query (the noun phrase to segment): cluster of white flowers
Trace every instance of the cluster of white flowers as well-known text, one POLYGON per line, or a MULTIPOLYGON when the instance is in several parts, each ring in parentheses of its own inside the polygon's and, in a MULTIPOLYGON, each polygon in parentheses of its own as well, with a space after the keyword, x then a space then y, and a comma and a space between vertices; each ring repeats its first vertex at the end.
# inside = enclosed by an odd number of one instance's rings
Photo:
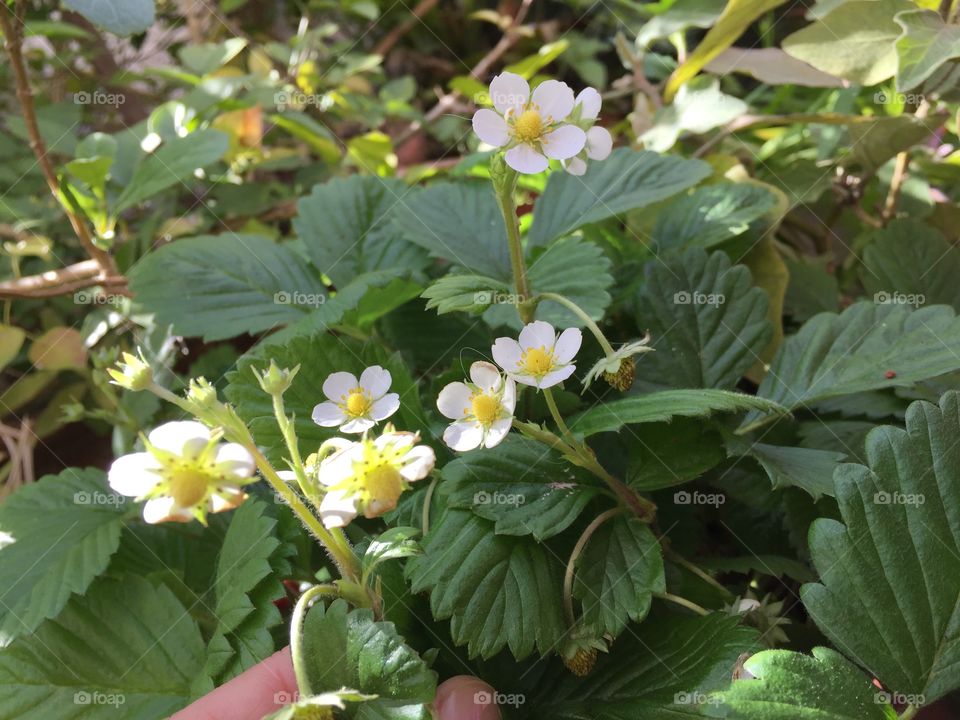
POLYGON ((392 382, 390 372, 378 365, 364 369, 359 378, 348 372, 334 372, 325 379, 322 388, 327 400, 313 408, 312 418, 319 426, 338 427, 343 433, 364 433, 359 442, 344 438, 334 438, 323 444, 315 471, 317 479, 326 489, 319 508, 321 519, 326 527, 343 527, 360 513, 369 518, 379 516, 395 508, 401 494, 412 482, 428 476, 435 464, 435 454, 430 447, 418 444, 418 433, 398 432, 389 424, 379 436, 370 437, 369 432, 378 423, 392 416, 400 407, 399 394, 389 392, 392 382))
POLYGON ((484 143, 497 148, 505 148, 505 162, 519 173, 535 174, 546 170, 550 159, 560 160, 567 171, 581 176, 587 169, 587 160, 604 160, 612 151, 612 138, 607 130, 595 124, 601 108, 601 96, 595 88, 587 87, 575 97, 572 89, 562 81, 548 80, 538 85, 531 94, 527 80, 513 73, 504 72, 494 78, 489 87, 489 93, 494 109, 484 108, 475 113, 472 123, 475 132, 484 143))
POLYGON ((481 446, 491 448, 500 443, 508 433, 512 425, 516 401, 516 383, 543 389, 559 384, 571 376, 575 369, 573 359, 581 347, 582 335, 580 329, 568 328, 558 335, 550 323, 535 321, 522 328, 518 339, 503 337, 497 339, 491 349, 492 356, 503 372, 491 363, 481 361, 473 363, 470 369, 470 382, 453 382, 444 387, 437 400, 437 407, 444 416, 454 421, 447 428, 443 436, 446 444, 455 451, 468 451, 481 446))

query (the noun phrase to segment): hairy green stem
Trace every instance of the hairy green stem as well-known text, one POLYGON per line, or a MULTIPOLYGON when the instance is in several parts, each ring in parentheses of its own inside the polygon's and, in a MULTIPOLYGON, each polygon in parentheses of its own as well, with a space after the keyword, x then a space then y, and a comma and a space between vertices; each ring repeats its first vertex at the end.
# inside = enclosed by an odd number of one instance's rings
POLYGON ((537 294, 537 299, 550 300, 563 305, 577 315, 594 336, 608 357, 615 353, 614 349, 605 336, 600 328, 592 318, 581 308, 574 302, 562 295, 550 292, 546 292, 537 294))
POLYGON ((710 615, 710 611, 695 603, 682 597, 667 593, 654 592, 651 596, 667 601, 672 602, 688 609, 702 616, 710 615))
POLYGON ((310 685, 308 675, 302 661, 302 634, 303 622, 310 603, 317 597, 324 595, 336 597, 340 595, 338 589, 334 585, 325 584, 312 586, 303 593, 297 601, 293 613, 291 621, 290 641, 291 655, 299 691, 304 696, 314 695, 314 691, 310 685))
POLYGON ((666 557, 676 564, 680 565, 719 591, 726 599, 733 599, 737 596, 728 589, 708 573, 701 568, 695 565, 681 556, 675 551, 668 548, 665 552, 666 557))
POLYGON ((272 395, 274 414, 290 456, 290 461, 299 485, 304 494, 310 496, 308 489, 309 485, 301 457, 293 424, 286 415, 282 393, 276 393, 272 395))
POLYGON ((899 715, 899 720, 909 720, 915 716, 918 712, 920 710, 920 706, 911 704, 899 715))
POLYGON ((499 208, 502 214, 507 236, 512 271, 516 296, 516 305, 522 321, 526 324, 533 320, 533 308, 527 304, 531 296, 528 283, 526 265, 524 260, 514 196, 516 188, 517 176, 516 172, 508 169, 500 179, 500 182, 494 181, 495 194, 499 208))
POLYGON ((623 512, 623 507, 617 507, 606 511, 595 518, 587 527, 581 535, 571 553, 566 565, 563 589, 563 605, 568 627, 574 627, 576 620, 573 608, 572 592, 576 562, 592 536, 601 525, 609 519, 623 512))
POLYGON ((550 388, 543 388, 542 391, 544 398, 550 412, 562 435, 570 445, 572 447, 576 447, 578 443, 559 412, 557 405, 550 388))

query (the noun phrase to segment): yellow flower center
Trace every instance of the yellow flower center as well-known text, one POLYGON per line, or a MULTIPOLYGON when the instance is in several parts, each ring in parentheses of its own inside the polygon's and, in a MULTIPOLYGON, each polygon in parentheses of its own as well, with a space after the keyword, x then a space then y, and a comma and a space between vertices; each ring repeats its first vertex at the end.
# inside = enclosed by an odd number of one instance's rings
POLYGON ((178 507, 187 508, 195 506, 206 496, 210 483, 210 475, 195 468, 175 469, 169 477, 169 494, 174 500, 178 507))
POLYGON ((364 417, 369 413, 373 403, 372 399, 362 387, 356 387, 349 391, 344 407, 346 414, 353 418, 364 417))
POLYGON ((530 375, 537 377, 547 374, 554 367, 554 357, 552 351, 546 350, 543 346, 535 348, 531 348, 524 352, 521 358, 521 364, 524 370, 530 375))
POLYGON ((380 507, 391 508, 395 506, 403 490, 403 479, 396 467, 388 463, 383 463, 370 470, 366 474, 364 484, 369 499, 376 502, 380 507))
POLYGON ((536 110, 530 109, 523 112, 517 119, 514 125, 514 131, 518 140, 525 143, 533 142, 539 139, 543 132, 543 121, 539 113, 536 110))
POLYGON ((500 404, 497 398, 484 393, 478 393, 472 397, 471 402, 473 416, 483 425, 489 425, 497 419, 500 413, 500 404))

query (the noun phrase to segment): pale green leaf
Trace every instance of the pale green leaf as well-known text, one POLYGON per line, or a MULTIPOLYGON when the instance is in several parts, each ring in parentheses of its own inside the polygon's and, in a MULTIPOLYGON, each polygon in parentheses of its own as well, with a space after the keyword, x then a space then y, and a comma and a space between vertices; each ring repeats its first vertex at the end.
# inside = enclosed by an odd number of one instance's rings
POLYGON ((94 24, 118 35, 129 35, 142 32, 152 25, 155 19, 155 5, 154 0, 64 0, 64 5, 84 16, 94 24))
POLYGON ((940 67, 948 61, 960 57, 960 27, 947 24, 938 12, 926 8, 899 13, 895 18, 896 23, 903 29, 903 34, 896 40, 896 50, 898 61, 896 80, 897 89, 902 92, 910 90, 922 84, 940 67))
POLYGON ((897 69, 897 55, 894 44, 902 29, 894 20, 896 13, 916 7, 908 0, 855 0, 841 4, 810 25, 790 35, 783 40, 782 47, 790 55, 824 72, 864 85, 873 85, 893 76, 897 69))

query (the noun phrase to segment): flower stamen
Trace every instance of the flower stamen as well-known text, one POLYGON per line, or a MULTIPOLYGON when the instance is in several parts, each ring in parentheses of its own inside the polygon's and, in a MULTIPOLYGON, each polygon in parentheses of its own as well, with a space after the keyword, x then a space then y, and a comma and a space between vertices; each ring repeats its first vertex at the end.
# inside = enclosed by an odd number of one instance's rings
POLYGON ((547 374, 553 367, 555 363, 553 352, 548 350, 543 346, 528 349, 521 355, 521 365, 527 374, 537 377, 541 377, 547 374))
POLYGON ((363 388, 358 386, 350 390, 348 394, 340 405, 343 410, 350 418, 358 418, 366 416, 370 411, 373 404, 373 399, 363 388))
POLYGON ((520 142, 527 143, 535 142, 540 139, 543 133, 544 127, 543 119, 538 111, 534 109, 527 109, 518 117, 514 125, 514 131, 515 135, 520 142))
POLYGON ((485 393, 478 393, 471 398, 471 409, 472 414, 480 424, 487 426, 491 425, 500 416, 501 404, 499 399, 485 393))

